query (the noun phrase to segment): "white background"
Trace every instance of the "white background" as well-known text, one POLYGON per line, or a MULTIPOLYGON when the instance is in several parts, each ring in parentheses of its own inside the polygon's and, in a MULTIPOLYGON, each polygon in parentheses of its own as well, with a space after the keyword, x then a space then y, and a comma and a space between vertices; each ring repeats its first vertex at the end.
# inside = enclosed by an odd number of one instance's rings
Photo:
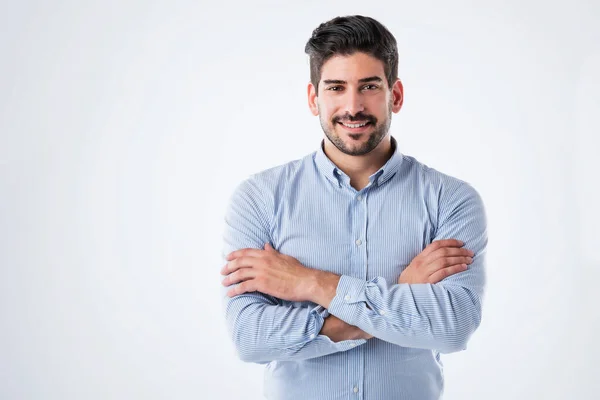
POLYGON ((228 339, 220 303, 221 236, 224 207, 234 186, 251 173, 298 158, 316 150, 323 135, 318 120, 309 113, 305 95, 309 72, 304 46, 315 26, 338 15, 368 14, 386 25, 398 40, 405 101, 400 114, 394 114, 391 131, 399 142, 401 151, 434 168, 471 183, 483 197, 489 219, 488 282, 483 321, 464 352, 444 356, 447 399, 596 399, 600 390, 598 369, 599 299, 593 288, 600 276, 598 244, 600 163, 598 156, 600 69, 600 4, 596 1, 512 1, 496 2, 386 2, 312 1, 303 3, 122 1, 72 2, 1 1, 0 24, 0 399, 262 399, 262 366, 239 362, 228 339))

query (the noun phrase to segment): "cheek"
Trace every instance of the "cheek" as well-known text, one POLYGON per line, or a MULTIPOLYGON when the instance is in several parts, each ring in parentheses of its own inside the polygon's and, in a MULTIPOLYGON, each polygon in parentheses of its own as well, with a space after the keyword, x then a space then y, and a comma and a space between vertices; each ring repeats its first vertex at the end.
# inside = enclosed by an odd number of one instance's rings
POLYGON ((332 107, 331 104, 323 105, 325 104, 319 104, 319 107, 318 107, 320 118, 325 121, 329 121, 329 123, 335 114, 335 107, 332 107))
POLYGON ((382 100, 383 101, 378 101, 374 102, 371 104, 366 105, 367 110, 370 110, 370 114, 374 116, 380 121, 386 118, 389 114, 389 108, 390 104, 382 100))
POLYGON ((332 127, 335 125, 332 121, 333 115, 329 114, 323 114, 320 114, 321 124, 324 125, 332 127))

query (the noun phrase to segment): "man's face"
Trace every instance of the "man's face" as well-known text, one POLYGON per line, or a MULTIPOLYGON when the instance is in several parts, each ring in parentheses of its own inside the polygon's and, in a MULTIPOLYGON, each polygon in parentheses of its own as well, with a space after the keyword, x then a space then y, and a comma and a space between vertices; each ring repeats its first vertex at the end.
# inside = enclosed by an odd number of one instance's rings
POLYGON ((391 92, 384 73, 384 67, 381 61, 365 53, 357 52, 349 56, 334 56, 323 64, 317 95, 312 84, 309 84, 309 104, 314 115, 319 115, 320 123, 327 138, 342 152, 349 155, 364 155, 375 149, 389 131, 392 111, 398 112, 402 102, 402 87, 399 79, 391 92))

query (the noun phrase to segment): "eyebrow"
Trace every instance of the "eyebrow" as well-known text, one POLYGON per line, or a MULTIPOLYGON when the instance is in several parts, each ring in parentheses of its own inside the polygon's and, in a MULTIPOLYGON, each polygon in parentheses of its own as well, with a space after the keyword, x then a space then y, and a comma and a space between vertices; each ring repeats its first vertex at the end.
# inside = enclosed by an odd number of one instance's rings
MULTIPOLYGON (((365 78, 359 79, 358 83, 377 82, 382 82, 381 78, 377 76, 372 76, 365 78)), ((347 81, 342 80, 328 79, 323 81, 324 84, 347 84, 347 81)))

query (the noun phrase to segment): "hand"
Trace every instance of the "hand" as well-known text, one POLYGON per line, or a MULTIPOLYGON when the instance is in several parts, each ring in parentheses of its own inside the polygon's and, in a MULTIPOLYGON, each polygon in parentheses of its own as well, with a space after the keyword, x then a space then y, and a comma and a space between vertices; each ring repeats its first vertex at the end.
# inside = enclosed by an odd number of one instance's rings
POLYGON ((258 291, 284 300, 295 301, 310 301, 309 295, 316 282, 317 270, 311 269, 304 266, 295 258, 280 253, 267 243, 264 250, 247 248, 230 253, 227 257, 228 262, 221 271, 221 275, 227 275, 222 283, 225 287, 240 282, 241 283, 226 293, 230 297, 248 292, 258 291))
POLYGON ((320 332, 320 334, 329 337, 335 343, 346 340, 371 339, 373 336, 363 331, 359 328, 355 326, 347 324, 346 322, 330 314, 326 319, 320 332))
POLYGON ((401 274, 397 283, 429 283, 434 284, 453 274, 467 270, 467 265, 472 263, 472 257, 474 254, 471 250, 460 248, 465 245, 463 242, 453 239, 433 241, 418 255, 414 258, 406 269, 401 274))

